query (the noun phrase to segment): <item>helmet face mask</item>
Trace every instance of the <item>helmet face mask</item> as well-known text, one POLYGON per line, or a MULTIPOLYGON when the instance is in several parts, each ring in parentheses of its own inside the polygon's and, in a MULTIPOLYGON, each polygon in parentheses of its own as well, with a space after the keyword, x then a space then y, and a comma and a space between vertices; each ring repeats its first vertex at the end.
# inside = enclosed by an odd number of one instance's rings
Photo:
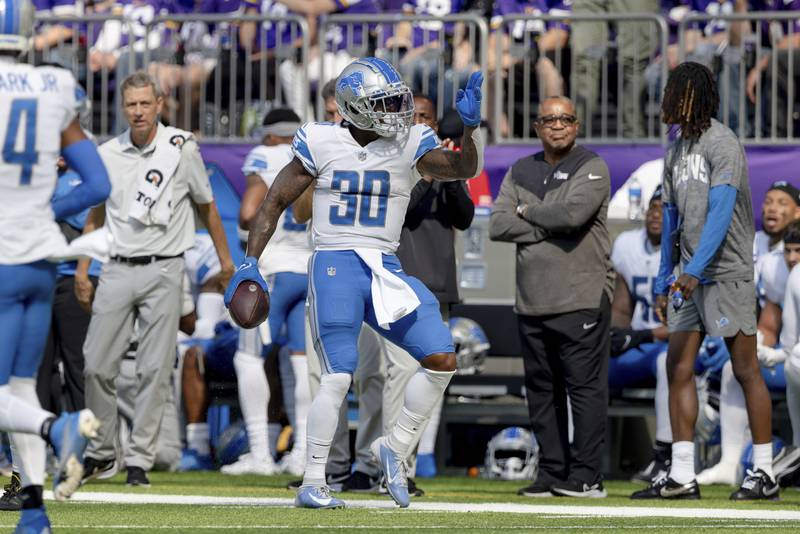
POLYGON ((356 60, 346 67, 337 79, 335 97, 340 114, 349 122, 360 129, 372 131, 384 137, 390 137, 409 130, 413 123, 414 113, 413 97, 410 89, 406 86, 393 66, 386 62, 376 58, 368 57, 356 60))
POLYGON ((485 478, 493 478, 507 480, 535 480, 538 473, 538 461, 539 447, 532 433, 522 427, 510 427, 503 430, 492 438, 487 445, 485 460, 484 474, 485 478))

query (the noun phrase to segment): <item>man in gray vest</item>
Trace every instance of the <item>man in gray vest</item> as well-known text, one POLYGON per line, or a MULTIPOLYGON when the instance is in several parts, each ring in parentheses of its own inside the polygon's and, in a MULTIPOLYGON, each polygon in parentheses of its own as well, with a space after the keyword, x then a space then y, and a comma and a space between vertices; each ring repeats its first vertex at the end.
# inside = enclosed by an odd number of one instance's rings
POLYGON ((606 224, 610 187, 609 173, 605 162, 595 154, 575 144, 579 126, 573 103, 566 97, 553 97, 542 101, 535 127, 544 151, 518 160, 505 176, 491 216, 490 236, 493 240, 517 243, 516 278, 516 304, 524 363, 527 398, 531 425, 541 449, 539 476, 534 484, 519 491, 521 495, 534 497, 558 495, 580 497, 605 497, 600 468, 604 442, 608 400, 607 371, 610 346, 610 306, 614 277, 610 260, 610 242, 606 224), (568 437, 568 396, 574 423, 574 440, 571 448, 568 437))
POLYGON ((75 276, 75 289, 78 300, 85 308, 91 306, 92 316, 83 349, 86 403, 102 422, 101 429, 88 446, 84 463, 84 481, 112 476, 116 470, 117 405, 115 381, 133 329, 134 319, 138 320, 139 341, 136 356, 137 387, 132 430, 125 458, 128 486, 150 486, 146 473, 154 464, 157 435, 168 399, 180 315, 184 266, 183 253, 193 246, 195 238, 195 214, 208 230, 221 264, 221 287, 225 287, 234 271, 224 232, 198 145, 191 133, 165 126, 158 121, 164 101, 154 80, 147 73, 137 72, 126 79, 121 86, 123 112, 130 128, 101 146, 99 152, 110 173, 112 191, 106 203, 94 207, 87 218, 84 233, 105 226, 113 237, 111 261, 104 265, 96 292, 88 279, 88 261, 79 261, 75 276))

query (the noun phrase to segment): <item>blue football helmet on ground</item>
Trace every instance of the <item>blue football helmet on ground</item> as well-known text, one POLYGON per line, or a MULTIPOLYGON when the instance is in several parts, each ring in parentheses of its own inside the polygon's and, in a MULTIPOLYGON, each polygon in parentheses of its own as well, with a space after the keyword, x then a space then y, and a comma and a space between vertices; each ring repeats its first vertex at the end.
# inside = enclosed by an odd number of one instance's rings
POLYGON ((30 0, 0 0, 0 51, 14 51, 22 53, 28 50, 33 30, 34 10, 30 0))
POLYGON ((487 336, 478 323, 470 319, 461 317, 452 317, 449 321, 449 326, 457 358, 457 374, 471 375, 482 373, 490 346, 487 336))
POLYGON ((413 96, 411 90, 402 80, 399 73, 389 62, 373 57, 364 57, 351 62, 340 74, 336 81, 335 90, 335 97, 338 109, 343 118, 360 129, 373 131, 382 136, 389 137, 408 130, 413 124, 414 112, 413 96))
POLYGON ((509 480, 535 480, 538 472, 539 445, 531 432, 521 427, 509 427, 497 434, 488 442, 483 473, 485 478, 491 478, 509 480))

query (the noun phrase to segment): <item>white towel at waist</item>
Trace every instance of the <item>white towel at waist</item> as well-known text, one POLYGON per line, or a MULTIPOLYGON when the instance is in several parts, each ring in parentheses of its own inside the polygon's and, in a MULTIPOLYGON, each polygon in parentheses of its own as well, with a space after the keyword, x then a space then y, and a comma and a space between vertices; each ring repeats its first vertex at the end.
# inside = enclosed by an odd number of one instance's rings
POLYGON ((354 251, 366 264, 372 272, 371 292, 374 309, 379 326, 385 329, 389 329, 391 324, 414 311, 420 304, 420 300, 412 288, 403 280, 385 268, 383 264, 381 251, 374 249, 355 249, 354 251))
POLYGON ((96 230, 78 237, 62 248, 54 251, 46 260, 56 263, 71 260, 78 259, 82 257, 89 257, 104 263, 110 261, 110 251, 113 241, 113 237, 105 226, 96 230))

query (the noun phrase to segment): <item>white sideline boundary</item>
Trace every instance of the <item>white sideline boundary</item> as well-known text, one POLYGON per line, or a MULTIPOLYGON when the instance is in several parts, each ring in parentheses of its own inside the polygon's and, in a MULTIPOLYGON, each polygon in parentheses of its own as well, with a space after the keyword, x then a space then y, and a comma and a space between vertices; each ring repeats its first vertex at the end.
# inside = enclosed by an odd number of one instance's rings
MULTIPOLYGON (((478 503, 412 502, 409 511, 470 513, 475 512, 491 512, 582 517, 631 518, 649 517, 762 520, 800 521, 800 510, 749 509, 745 508, 678 508, 634 506, 544 505, 509 503, 478 503)), ((269 507, 291 507, 295 504, 292 498, 225 497, 194 495, 178 495, 143 493, 93 492, 84 491, 75 494, 70 501, 90 503, 198 505, 269 507)), ((353 509, 386 510, 400 510, 390 499, 379 500, 353 500, 347 502, 347 507, 353 509)), ((53 500, 53 492, 46 490, 44 498, 53 500)))

